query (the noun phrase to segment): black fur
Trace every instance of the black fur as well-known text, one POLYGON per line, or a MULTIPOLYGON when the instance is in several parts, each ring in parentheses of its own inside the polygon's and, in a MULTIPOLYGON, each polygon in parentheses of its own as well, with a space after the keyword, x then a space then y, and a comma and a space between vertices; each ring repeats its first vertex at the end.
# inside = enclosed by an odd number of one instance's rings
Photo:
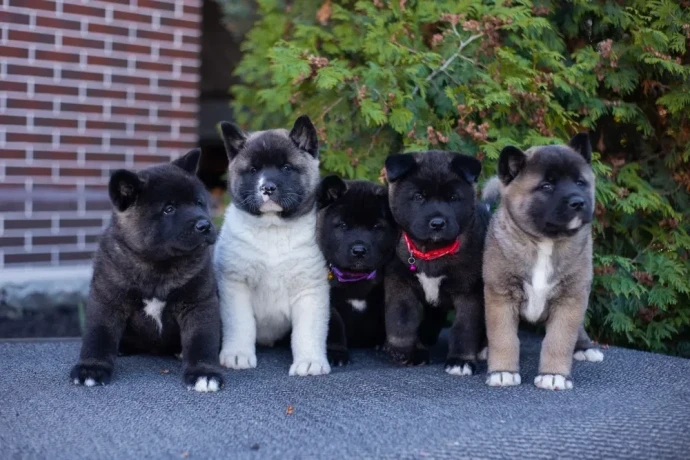
POLYGON ((447 367, 467 364, 473 369, 478 354, 485 342, 482 270, 482 256, 485 236, 490 216, 485 204, 475 201, 474 183, 481 170, 481 164, 474 158, 450 152, 431 151, 427 152, 390 156, 385 163, 390 184, 389 197, 392 213, 399 227, 411 237, 419 249, 425 252, 449 245, 459 237, 461 249, 455 254, 429 261, 415 260, 417 271, 411 271, 408 261, 410 255, 403 238, 399 239, 395 258, 387 267, 385 276, 387 349, 392 360, 407 364, 418 364, 429 362, 429 347, 435 344, 451 309, 455 309, 455 320, 450 332, 447 367), (422 275, 432 278, 442 277, 437 304, 433 305, 428 302, 418 276, 422 275), (441 219, 446 223, 440 230, 430 227, 431 219, 441 219))
POLYGON ((321 182, 317 195, 319 214, 318 240, 327 262, 341 270, 369 273, 376 269, 377 273, 375 279, 343 283, 334 278, 330 280, 331 317, 329 325, 328 346, 329 361, 336 365, 349 362, 348 348, 371 347, 383 345, 385 338, 383 277, 384 266, 393 258, 398 231, 389 208, 386 188, 374 183, 362 181, 344 181, 336 176, 328 176, 321 182), (362 312, 353 307, 350 300, 365 301, 367 306, 362 312), (360 253, 354 255, 353 248, 357 248, 360 253))
POLYGON ((196 149, 170 164, 154 166, 137 173, 121 170, 113 174, 108 188, 115 209, 110 224, 102 236, 94 262, 94 270, 86 312, 86 326, 79 362, 71 371, 71 378, 81 384, 90 378, 97 384, 106 384, 111 380, 116 355, 143 352, 170 354, 182 352, 185 384, 193 386, 199 377, 215 378, 220 385, 223 379, 219 372, 220 322, 216 283, 212 265, 210 246, 215 243, 216 233, 210 218, 208 207, 209 195, 194 174, 201 153, 196 149), (156 321, 144 312, 145 300, 156 298, 166 303, 161 316, 161 331, 156 321))

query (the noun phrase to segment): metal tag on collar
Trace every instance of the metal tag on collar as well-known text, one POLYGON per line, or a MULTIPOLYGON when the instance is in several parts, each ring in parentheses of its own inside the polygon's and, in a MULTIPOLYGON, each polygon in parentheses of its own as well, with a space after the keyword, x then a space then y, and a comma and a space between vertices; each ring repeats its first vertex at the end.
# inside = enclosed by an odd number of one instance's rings
POLYGON ((410 253, 410 257, 408 258, 409 270, 413 272, 417 271, 416 260, 412 254, 413 253, 410 253))

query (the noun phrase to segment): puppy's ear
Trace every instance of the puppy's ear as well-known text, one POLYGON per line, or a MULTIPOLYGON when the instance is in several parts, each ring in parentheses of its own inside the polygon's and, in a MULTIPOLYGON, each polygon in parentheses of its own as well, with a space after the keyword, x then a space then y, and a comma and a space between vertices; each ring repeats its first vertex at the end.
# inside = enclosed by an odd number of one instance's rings
POLYGON ((111 201, 118 211, 123 212, 134 204, 143 187, 143 182, 136 173, 126 170, 121 169, 115 171, 112 175, 109 184, 109 194, 111 201))
POLYGON ((311 154, 314 158, 318 158, 319 154, 318 147, 318 139, 316 130, 308 116, 302 115, 296 120, 292 129, 289 135, 290 138, 297 147, 311 154))
POLYGON ((244 146, 247 138, 246 134, 238 127, 232 123, 225 121, 220 123, 221 136, 223 140, 228 158, 231 162, 244 146))
POLYGON ((576 134, 569 142, 567 145, 577 152, 585 159, 588 164, 591 163, 591 158, 592 154, 591 145, 590 139, 588 133, 585 132, 576 134))
POLYGON ((190 151, 186 154, 178 158, 171 163, 178 167, 191 174, 196 175, 201 155, 201 149, 197 148, 190 151))
POLYGON ((336 175, 329 175, 323 179, 319 185, 317 192, 317 208, 322 209, 330 205, 342 196, 347 191, 347 185, 341 178, 336 175))
POLYGON ((455 153, 451 162, 451 170, 462 177, 464 177, 469 184, 473 184, 477 182, 478 177, 481 172, 482 166, 480 161, 473 157, 466 155, 455 153))
POLYGON ((520 172, 524 168, 526 161, 526 155, 519 148, 512 146, 505 146, 500 155, 498 165, 498 174, 499 178, 504 185, 508 185, 520 172))
POLYGON ((386 178, 389 183, 393 183, 413 171, 417 165, 415 158, 412 154, 391 154, 385 159, 386 178))

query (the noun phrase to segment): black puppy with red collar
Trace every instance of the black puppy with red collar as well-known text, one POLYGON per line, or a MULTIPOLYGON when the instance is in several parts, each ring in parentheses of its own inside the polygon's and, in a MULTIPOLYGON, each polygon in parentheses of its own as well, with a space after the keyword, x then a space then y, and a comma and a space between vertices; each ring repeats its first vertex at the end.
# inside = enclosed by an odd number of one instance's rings
POLYGON ((484 314, 482 271, 482 255, 490 214, 485 204, 475 200, 475 185, 481 170, 481 163, 473 157, 452 152, 430 151, 390 155, 385 162, 389 187, 389 203, 395 221, 403 232, 398 241, 394 260, 386 267, 385 292, 386 349, 394 361, 406 364, 421 364, 430 362, 429 347, 435 344, 452 308, 455 312, 455 319, 450 330, 449 347, 445 368, 446 372, 455 375, 472 375, 475 371, 477 358, 486 341, 484 314))

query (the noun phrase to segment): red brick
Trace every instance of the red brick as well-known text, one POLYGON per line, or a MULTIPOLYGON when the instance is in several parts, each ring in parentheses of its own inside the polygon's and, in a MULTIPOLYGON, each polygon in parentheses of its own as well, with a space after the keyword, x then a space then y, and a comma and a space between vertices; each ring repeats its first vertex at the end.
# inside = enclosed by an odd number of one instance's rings
POLYGON ((200 7, 191 5, 184 5, 183 10, 184 14, 202 15, 202 11, 200 7))
POLYGON ((93 120, 89 120, 87 119, 86 123, 86 127, 89 129, 117 130, 126 130, 126 124, 124 123, 103 121, 93 120))
POLYGON ((126 99, 128 93, 124 91, 114 90, 98 89, 88 88, 87 91, 87 97, 102 98, 107 98, 126 99))
POLYGON ((8 34, 9 41, 17 40, 15 41, 23 41, 35 43, 41 43, 54 44, 54 36, 50 34, 32 32, 21 30, 10 30, 8 34))
POLYGON ((173 66, 170 64, 159 62, 155 62, 136 60, 136 68, 139 70, 145 70, 161 72, 172 72, 173 66))
POLYGON ((51 254, 23 253, 18 254, 4 254, 4 263, 7 265, 18 264, 51 262, 51 254))
POLYGON ((78 244, 78 239, 76 235, 63 235, 61 236, 36 236, 32 237, 31 241, 32 245, 38 245, 36 246, 47 245, 72 244, 78 244))
POLYGON ((160 56, 167 57, 179 58, 196 59, 198 58, 198 52, 188 51, 178 49, 162 48, 160 51, 160 56))
POLYGON ((89 33, 99 33, 103 34, 114 35, 127 36, 129 33, 129 29, 127 28, 108 25, 102 24, 89 23, 88 28, 89 33))
POLYGON ((61 117, 54 118, 34 118, 34 126, 52 127, 73 128, 78 128, 78 121, 73 119, 68 119, 61 117))
POLYGON ((25 159, 25 152, 26 151, 22 150, 0 149, 0 159, 6 160, 7 159, 25 159))
POLYGON ((27 177, 36 176, 50 176, 52 173, 52 169, 48 167, 28 167, 24 166, 16 167, 7 166, 5 173, 8 176, 23 176, 27 177))
POLYGON ((196 21, 190 21, 182 19, 166 17, 162 17, 161 20, 161 25, 173 27, 179 29, 181 28, 186 29, 200 29, 200 23, 196 21))
POLYGON ((6 57, 19 58, 28 58, 28 51, 27 49, 5 46, 0 46, 0 56, 6 57))
POLYGON ((180 133, 185 134, 196 134, 197 132, 197 128, 195 127, 181 126, 180 129, 180 133))
POLYGON ((103 162, 118 163, 122 163, 126 162, 126 157, 124 154, 104 153, 88 153, 88 151, 85 155, 85 160, 91 162, 97 161, 103 162))
POLYGON ((80 21, 75 21, 63 19, 60 19, 48 16, 38 16, 36 22, 37 25, 43 27, 48 27, 57 29, 76 30, 80 30, 81 26, 80 21))
POLYGON ((101 177, 102 173, 100 169, 82 168, 68 168, 60 167, 59 172, 61 177, 101 177))
POLYGON ((150 83, 149 78, 143 77, 139 77, 124 75, 112 75, 112 82, 115 83, 131 85, 147 85, 150 83))
MULTIPOLYGON (((39 160, 67 161, 77 161, 77 152, 53 151, 35 151, 33 154, 34 159, 39 160)), ((35 184, 34 189, 38 186, 35 184)))
POLYGON ((13 82, 3 81, 2 84, 2 89, 5 91, 26 92, 27 90, 27 84, 22 82, 13 82))
POLYGON ((148 140, 140 138, 112 138, 109 143, 114 146, 139 146, 144 147, 148 146, 148 140))
POLYGON ((160 10, 164 10, 174 12, 175 8, 174 2, 170 1, 164 2, 165 1, 147 0, 138 0, 137 5, 140 8, 148 8, 160 10))
POLYGON ((73 37, 68 37, 66 36, 62 38, 62 44, 65 46, 70 46, 80 48, 87 48, 104 49, 104 41, 100 40, 92 39, 88 39, 73 37))
POLYGON ((137 30, 137 38, 147 40, 158 40, 168 42, 173 42, 174 38, 174 34, 164 32, 149 30, 143 29, 145 30, 137 30))
POLYGON ((184 44, 199 46, 201 42, 201 37, 196 35, 184 34, 182 38, 183 45, 184 44))
POLYGON ((0 114, 0 125, 25 125, 26 123, 26 117, 20 116, 14 116, 4 115, 0 114))
POLYGON ((181 69, 181 73, 186 74, 190 74, 195 75, 199 74, 200 69, 198 68, 200 67, 186 66, 182 66, 181 69))
POLYGON ((137 101, 163 102, 170 103, 172 102, 172 97, 170 94, 162 93, 154 93, 140 92, 136 92, 135 97, 137 101))
POLYGON ((102 2, 107 3, 113 3, 123 5, 130 6, 132 0, 101 0, 102 2))
POLYGON ((106 198, 100 200, 90 200, 86 202, 86 211, 109 211, 112 209, 112 205, 110 201, 106 198))
POLYGON ((159 117, 164 118, 177 118, 192 119, 196 119, 197 115, 195 111, 191 111, 169 110, 160 110, 158 113, 159 117))
POLYGON ((135 107, 122 107, 116 106, 111 108, 111 113, 114 115, 145 116, 149 116, 149 111, 147 108, 135 107))
POLYGON ((0 11, 0 24, 28 25, 30 21, 29 15, 25 14, 16 13, 5 11, 0 11))
POLYGON ((79 71, 65 70, 61 72, 62 78, 67 79, 81 80, 96 81, 102 81, 104 77, 102 73, 87 72, 79 71))
POLYGON ((69 95, 79 95, 79 88, 61 85, 40 84, 36 84, 34 89, 36 93, 46 94, 69 95))
POLYGON ((0 237, 0 247, 11 247, 24 246, 24 238, 22 237, 0 237))
POLYGON ((135 128, 137 132, 153 132, 166 133, 170 133, 170 124, 162 125, 157 125, 145 123, 136 123, 135 128))
POLYGON ((43 192, 54 193, 57 191, 68 192, 76 192, 77 188, 76 184, 34 184, 33 189, 34 192, 37 193, 43 192))
POLYGON ((126 60, 107 57, 93 56, 87 56, 87 63, 90 65, 98 65, 112 67, 124 67, 126 68, 128 64, 126 60))
POLYGON ((61 62, 68 63, 77 63, 81 60, 79 54, 62 52, 53 51, 37 50, 36 53, 36 59, 41 60, 61 62))
POLYGON ((61 103, 61 110, 67 112, 72 111, 70 112, 87 113, 102 113, 103 110, 101 106, 97 105, 90 105, 74 103, 61 103))
POLYGON ((78 204, 76 199, 66 199, 52 200, 42 200, 34 199, 32 206, 33 211, 37 212, 48 211, 78 211, 78 204))
POLYGON ((93 16, 101 18, 105 16, 105 10, 102 8, 85 6, 80 4, 66 3, 63 6, 63 12, 72 14, 81 15, 93 16))
POLYGON ((53 77, 53 72, 52 68, 38 67, 20 65, 12 64, 7 65, 7 72, 12 75, 32 76, 53 77))
POLYGON ((140 45, 124 43, 119 42, 115 42, 113 45, 113 50, 118 51, 129 53, 138 54, 145 54, 149 55, 151 52, 150 46, 146 45, 140 45))
POLYGON ((26 219, 19 219, 15 220, 11 219, 4 221, 4 226, 5 230, 14 230, 37 229, 42 229, 51 228, 51 220, 47 219, 30 220, 26 219))
POLYGON ((89 218, 81 219, 66 219, 60 218, 60 228, 68 228, 91 227, 102 227, 102 219, 87 219, 89 218))
POLYGON ((181 142, 183 141, 176 141, 164 139, 159 139, 157 143, 157 147, 164 148, 171 148, 190 149, 194 147, 191 143, 187 141, 181 142))
POLYGON ((85 235, 85 242, 86 244, 90 244, 97 243, 100 239, 100 234, 94 234, 90 235, 85 235))
POLYGON ((0 201, 0 212, 22 212, 26 209, 23 200, 11 200, 5 199, 0 201))
POLYGON ((7 108, 16 109, 41 110, 52 110, 53 104, 52 102, 44 101, 33 100, 23 99, 7 99, 7 108))
POLYGON ((59 262, 67 262, 84 261, 88 261, 92 259, 94 253, 91 251, 87 251, 83 252, 59 252, 58 257, 59 262))
MULTIPOLYGON (((151 24, 151 16, 145 15, 129 12, 119 11, 115 10, 113 16, 116 21, 137 22, 148 24, 151 24)), ((130 0, 123 0, 128 2, 130 0)))
POLYGON ((55 3, 51 1, 43 0, 10 0, 10 6, 19 7, 49 11, 55 11, 55 3))
POLYGON ((180 80, 176 80, 161 79, 159 82, 159 86, 164 87, 174 88, 197 89, 199 83, 195 82, 192 82, 180 80))
MULTIPOLYGON (((62 135, 60 138, 61 143, 67 144, 88 145, 98 145, 102 144, 102 138, 98 137, 78 136, 66 135, 62 135)), ((64 170, 61 170, 61 175, 65 175, 64 170)))
POLYGON ((151 155, 141 154, 137 154, 134 158, 135 163, 150 163, 159 164, 164 163, 169 161, 169 156, 151 155))
POLYGON ((6 133, 6 142, 17 142, 40 143, 50 143, 52 139, 51 135, 46 135, 26 133, 6 133))

